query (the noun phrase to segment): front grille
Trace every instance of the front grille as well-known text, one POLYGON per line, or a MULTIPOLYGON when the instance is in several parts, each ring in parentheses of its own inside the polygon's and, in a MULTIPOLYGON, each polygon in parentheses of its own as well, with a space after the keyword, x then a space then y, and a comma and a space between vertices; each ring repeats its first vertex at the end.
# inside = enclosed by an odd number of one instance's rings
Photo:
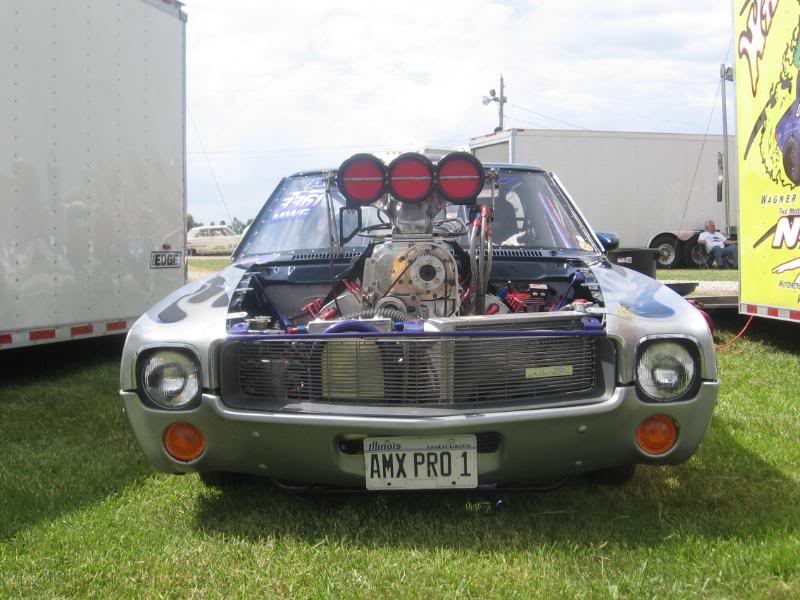
POLYGON ((535 402, 586 394, 596 389, 598 381, 597 338, 589 336, 466 336, 462 337, 397 337, 310 339, 286 338, 239 342, 238 373, 239 392, 242 396, 282 404, 303 402, 358 405, 458 407, 477 404, 535 402))

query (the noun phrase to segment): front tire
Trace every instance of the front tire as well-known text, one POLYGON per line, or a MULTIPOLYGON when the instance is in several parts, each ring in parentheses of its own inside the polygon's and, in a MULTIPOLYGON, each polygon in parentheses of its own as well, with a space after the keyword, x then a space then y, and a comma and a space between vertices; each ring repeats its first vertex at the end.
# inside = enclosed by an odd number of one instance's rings
POLYGON ((655 237, 649 247, 657 250, 656 259, 658 268, 669 269, 673 269, 679 266, 681 257, 680 248, 680 243, 675 235, 668 234, 662 234, 655 237))

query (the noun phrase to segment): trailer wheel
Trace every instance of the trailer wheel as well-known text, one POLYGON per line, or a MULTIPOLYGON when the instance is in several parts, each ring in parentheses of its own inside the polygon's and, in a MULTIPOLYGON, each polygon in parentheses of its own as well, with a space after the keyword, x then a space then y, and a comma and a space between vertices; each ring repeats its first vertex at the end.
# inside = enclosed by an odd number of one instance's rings
POLYGON ((791 136, 787 141, 784 147, 783 154, 783 164, 787 177, 796 185, 800 185, 800 145, 795 137, 791 136))
POLYGON ((702 268, 707 266, 706 262, 706 258, 704 254, 703 249, 699 244, 697 236, 692 238, 685 244, 683 252, 684 263, 690 268, 702 268))
POLYGON ((675 235, 668 234, 662 234, 655 237, 649 247, 657 250, 656 259, 658 268, 672 269, 678 267, 681 261, 680 243, 675 235))

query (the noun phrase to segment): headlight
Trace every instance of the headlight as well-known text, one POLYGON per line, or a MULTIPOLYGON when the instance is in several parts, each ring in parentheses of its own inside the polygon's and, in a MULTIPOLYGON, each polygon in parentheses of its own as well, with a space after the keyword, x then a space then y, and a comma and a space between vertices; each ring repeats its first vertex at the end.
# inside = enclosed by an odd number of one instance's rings
POLYGON ((200 373, 199 366, 194 358, 186 352, 175 350, 161 350, 148 355, 144 359, 140 371, 140 378, 141 386, 148 399, 160 407, 170 409, 179 409, 185 407, 199 396, 200 390, 200 373))
POLYGON ((698 379, 698 361, 696 357, 696 353, 691 350, 688 344, 672 340, 656 340, 645 342, 638 352, 636 368, 637 384, 640 394, 644 395, 644 400, 659 401, 668 401, 680 399, 692 391, 698 379))

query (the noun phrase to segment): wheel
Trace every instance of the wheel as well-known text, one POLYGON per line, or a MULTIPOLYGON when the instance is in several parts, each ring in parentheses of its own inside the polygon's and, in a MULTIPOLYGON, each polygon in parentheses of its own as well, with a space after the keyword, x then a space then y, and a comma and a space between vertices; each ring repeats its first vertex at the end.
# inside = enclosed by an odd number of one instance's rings
POLYGON ((683 254, 684 264, 690 268, 703 268, 707 266, 706 259, 702 246, 698 242, 697 237, 694 237, 684 245, 683 254))
POLYGON ((186 252, 187 256, 195 256, 196 254, 196 250, 191 248, 188 248, 186 252))
POLYGON ((203 484, 208 487, 218 489, 225 489, 239 484, 244 480, 244 476, 239 473, 216 471, 209 472, 199 472, 198 475, 203 484))
POLYGON ((613 467, 592 472, 586 474, 588 481, 593 484, 606 485, 623 485, 629 482, 634 477, 636 465, 625 465, 623 466, 613 467))
POLYGON ((678 267, 681 261, 680 244, 676 236, 669 234, 662 234, 655 237, 649 247, 657 250, 656 259, 658 268, 672 269, 678 267))
POLYGON ((783 163, 786 174, 791 181, 796 185, 800 185, 800 144, 793 135, 787 141, 783 150, 783 163))

